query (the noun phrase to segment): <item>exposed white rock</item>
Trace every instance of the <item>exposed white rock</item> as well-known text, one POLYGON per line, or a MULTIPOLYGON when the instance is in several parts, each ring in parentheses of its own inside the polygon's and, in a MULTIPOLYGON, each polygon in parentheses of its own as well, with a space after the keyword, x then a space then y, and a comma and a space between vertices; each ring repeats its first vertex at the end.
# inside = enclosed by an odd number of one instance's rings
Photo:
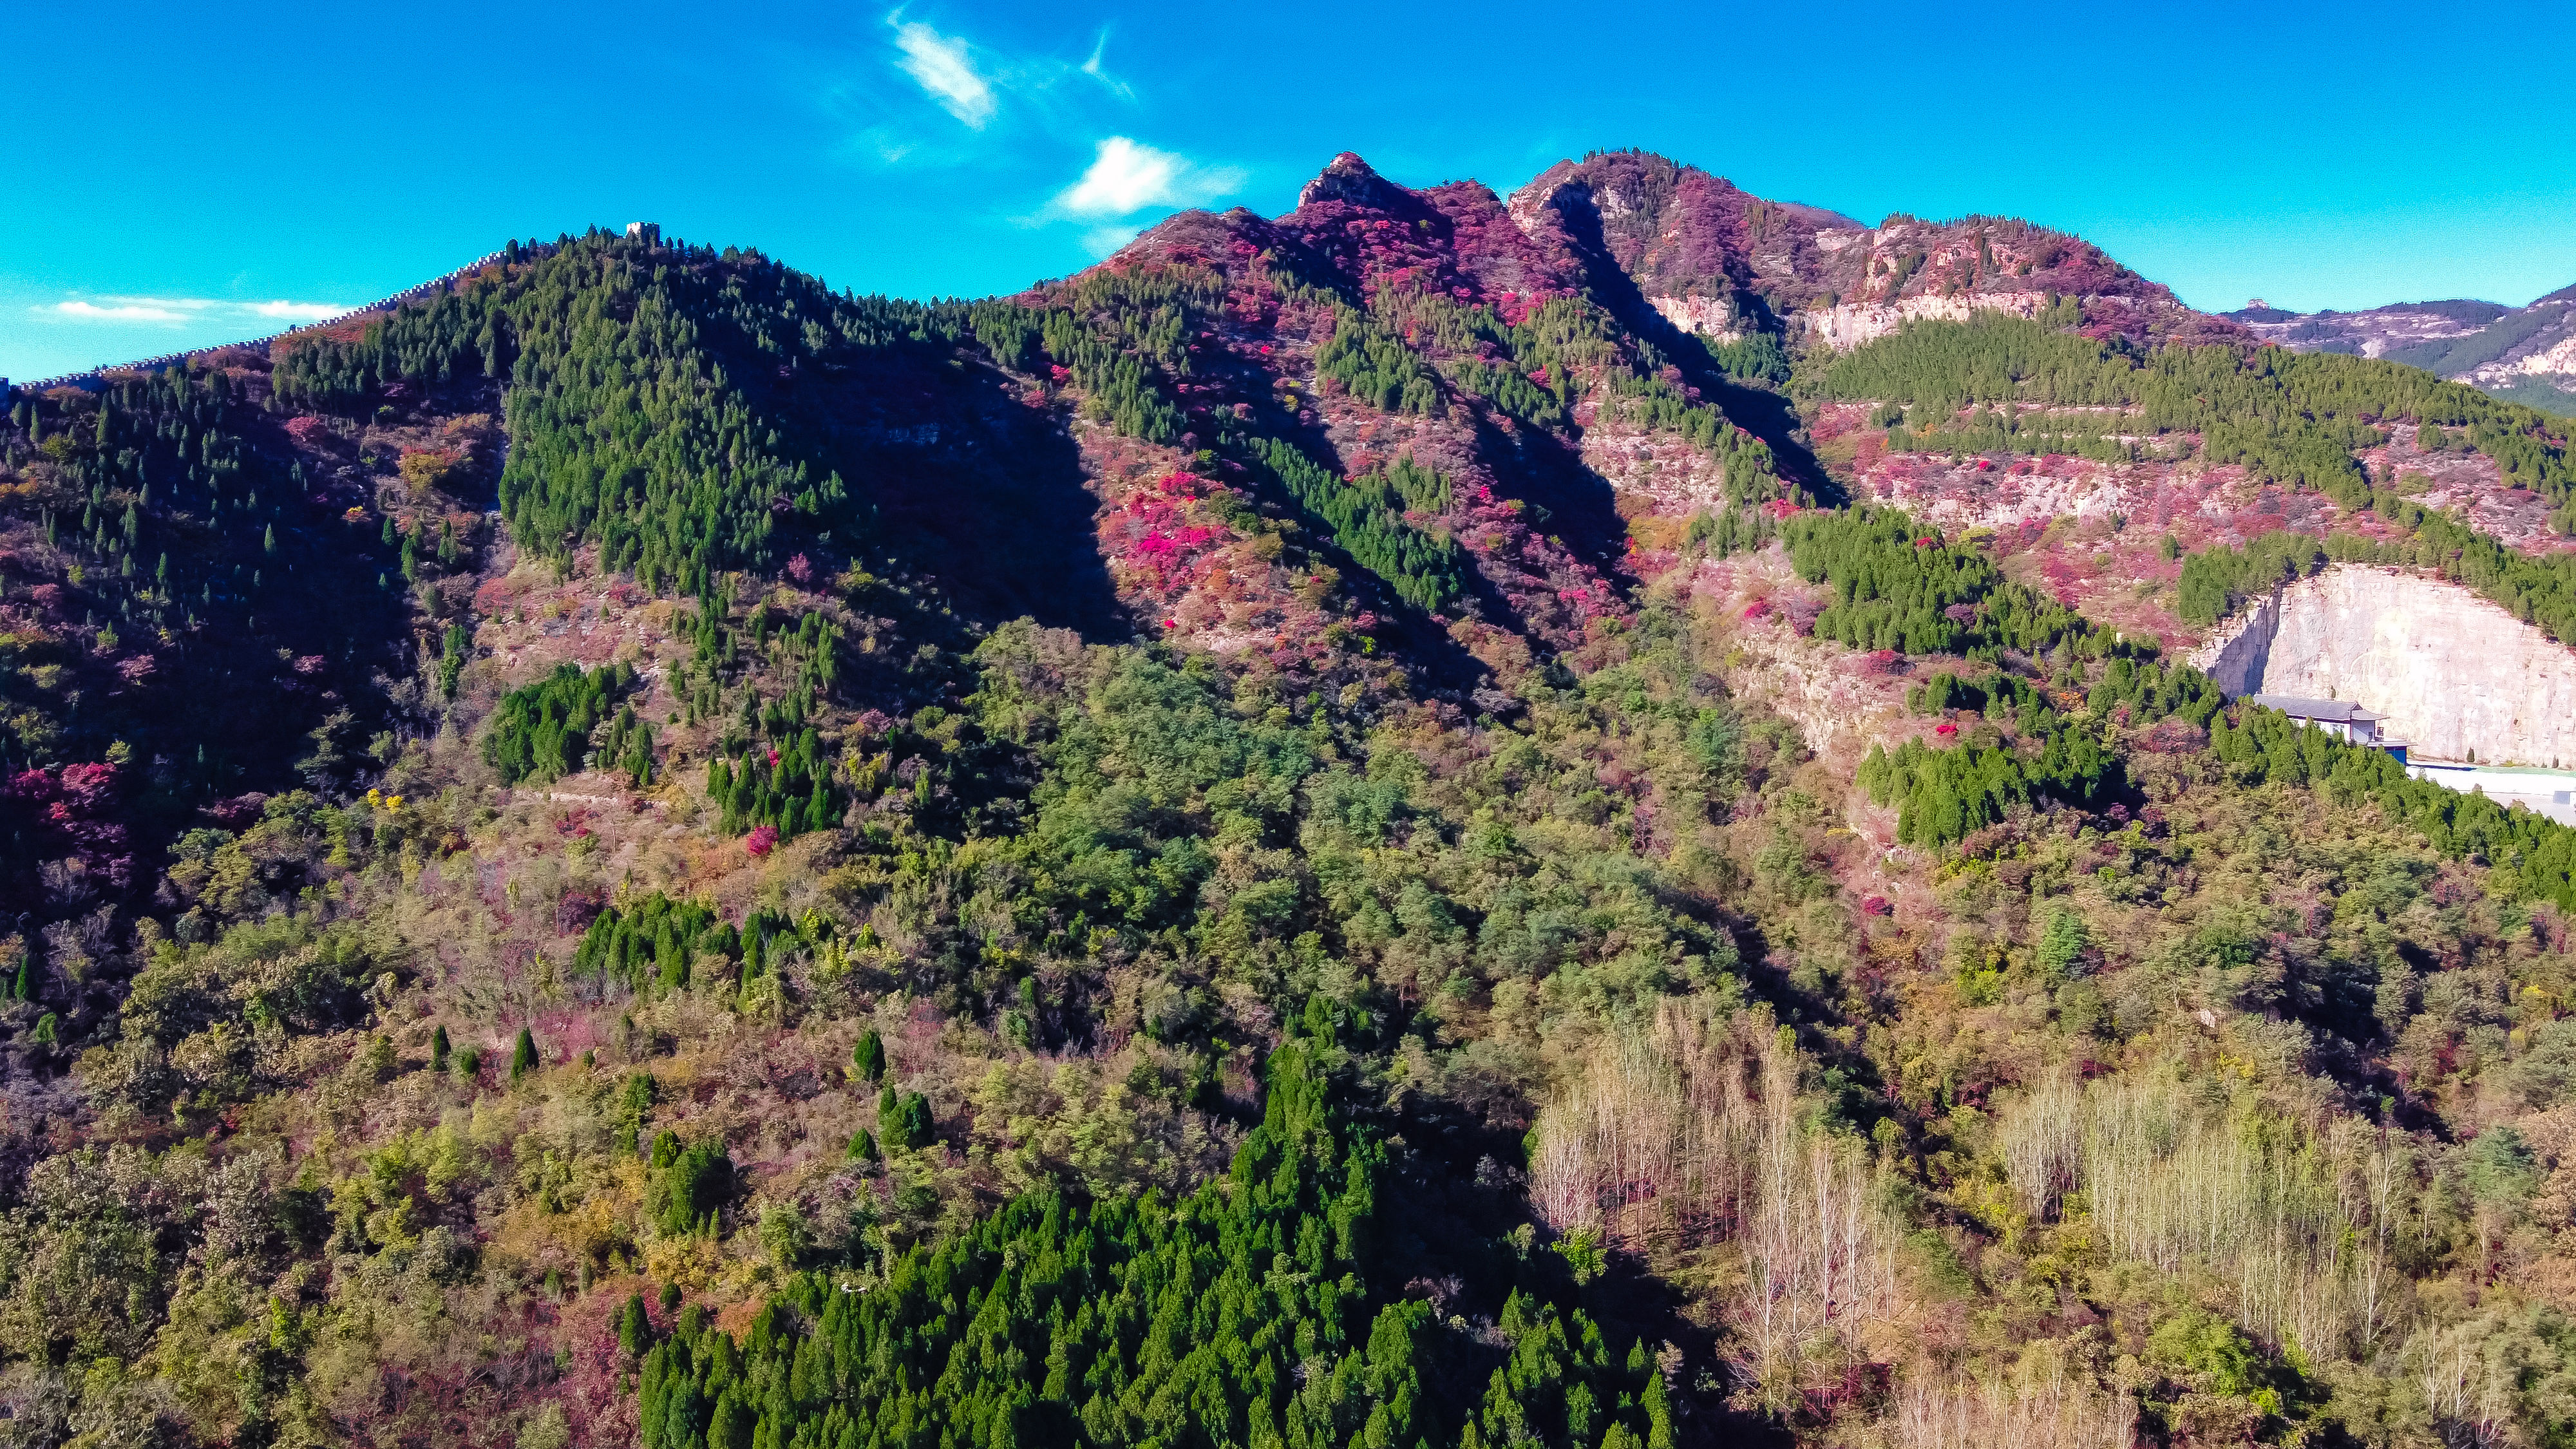
POLYGON ((1974 312, 1997 311, 2025 318, 2036 316, 2051 300, 2043 291, 1981 293, 1949 296, 1926 295, 1902 298, 1892 302, 1844 303, 1829 308, 1809 309, 1795 314, 1799 324, 1835 350, 1847 350, 1891 333, 1905 323, 1922 317, 1965 322, 1974 312))
POLYGON ((2576 377, 2576 330, 2571 330, 2569 335, 2542 350, 2534 351, 2509 361, 2489 364, 2462 376, 2461 380, 2476 382, 2504 382, 2517 375, 2543 377, 2576 377))
POLYGON ((1696 334, 1721 343, 1739 340, 1745 335, 1732 300, 1720 297, 1655 295, 1646 298, 1653 309, 1683 332, 1696 334))
POLYGON ((2576 653, 2462 586, 2410 573, 2368 566, 2335 565, 2251 603, 2190 658, 2231 696, 2258 693, 2353 701, 2385 716, 2382 731, 2410 743, 2412 755, 2435 759, 2511 763, 2543 766, 2576 765, 2576 653))
MULTIPOLYGON (((2261 339, 2299 352, 2330 348, 2378 359, 2393 349, 2464 337, 2478 332, 2491 319, 2473 314, 2468 320, 2434 308, 2402 304, 2350 313, 2289 314, 2284 320, 2269 321, 2240 315, 2234 318, 2261 339)), ((2261 310, 2254 303, 2248 310, 2261 310)))

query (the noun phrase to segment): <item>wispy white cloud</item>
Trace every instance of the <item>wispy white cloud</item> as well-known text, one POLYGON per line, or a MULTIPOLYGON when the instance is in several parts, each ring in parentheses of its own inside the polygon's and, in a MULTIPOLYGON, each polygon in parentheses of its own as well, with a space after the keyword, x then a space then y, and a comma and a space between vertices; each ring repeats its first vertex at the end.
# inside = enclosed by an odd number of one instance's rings
POLYGON ((1099 32, 1093 52, 1079 68, 1080 73, 1091 77, 1122 99, 1134 100, 1134 92, 1130 84, 1108 73, 1104 64, 1109 31, 1105 27, 1099 32))
POLYGON ((896 43, 902 57, 897 65, 957 120, 980 131, 993 117, 998 107, 993 84, 977 70, 963 38, 944 36, 925 23, 902 21, 899 11, 887 19, 896 30, 896 43))
POLYGON ((341 315, 351 309, 343 304, 283 300, 247 301, 120 295, 104 295, 95 300, 76 298, 31 307, 31 312, 42 318, 66 321, 126 324, 167 324, 231 318, 294 322, 318 321, 341 315))
POLYGON ((104 306, 81 300, 71 300, 54 304, 50 307, 40 306, 30 309, 38 314, 70 320, 129 323, 137 322, 172 323, 188 320, 189 313, 167 307, 126 303, 104 306))
POLYGON ((299 302, 282 300, 249 304, 249 309, 258 316, 272 319, 294 321, 320 321, 340 315, 350 309, 340 304, 299 302))
POLYGON ((1151 207, 1198 205, 1230 193, 1245 183, 1245 173, 1236 167, 1201 167, 1184 156, 1150 147, 1125 136, 1112 136, 1098 143, 1095 159, 1080 178, 1056 197, 1050 211, 1059 216, 1094 219, 1123 218, 1151 207))

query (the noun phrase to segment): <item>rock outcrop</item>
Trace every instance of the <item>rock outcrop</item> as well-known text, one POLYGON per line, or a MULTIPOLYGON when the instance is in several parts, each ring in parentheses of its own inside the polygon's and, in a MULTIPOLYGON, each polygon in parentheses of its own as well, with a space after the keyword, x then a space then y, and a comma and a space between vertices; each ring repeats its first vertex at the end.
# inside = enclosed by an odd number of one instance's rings
POLYGON ((2251 603, 2191 658, 2230 695, 2265 693, 2353 701, 2386 716, 2385 732, 2408 741, 2416 757, 2460 760, 2551 766, 2576 764, 2576 653, 2462 586, 2397 570, 2338 564, 2251 603))
POLYGON ((2043 292, 2023 291, 1944 295, 1914 295, 1876 302, 1849 302, 1795 313, 1796 322, 1836 351, 1847 350, 1892 333, 1907 322, 1925 318, 1963 322, 1979 311, 1996 311, 2026 318, 2035 316, 2055 299, 2043 292))

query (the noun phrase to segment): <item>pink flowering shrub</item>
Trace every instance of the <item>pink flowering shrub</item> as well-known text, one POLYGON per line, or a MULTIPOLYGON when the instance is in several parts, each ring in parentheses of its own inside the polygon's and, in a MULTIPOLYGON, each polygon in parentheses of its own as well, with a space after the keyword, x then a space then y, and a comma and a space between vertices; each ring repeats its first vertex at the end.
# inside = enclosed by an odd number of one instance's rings
POLYGON ((780 833, 775 826, 763 824, 750 831, 745 840, 745 849, 754 858, 766 857, 778 843, 780 833))
POLYGON ((203 807, 203 813, 227 830, 240 829, 259 818, 268 798, 264 793, 250 792, 203 807))
MULTIPOLYGON (((1102 521, 1101 535, 1124 572, 1140 579, 1158 597, 1167 597, 1198 581, 1205 574, 1204 563, 1219 540, 1218 530, 1188 522, 1188 515, 1169 497, 1140 493, 1102 521)), ((1171 475, 1159 485, 1185 501, 1196 495, 1181 490, 1202 481, 1188 475, 1171 475)))
POLYGON ((58 769, 30 768, 14 773, 0 789, 0 798, 12 802, 14 816, 33 819, 40 828, 67 843, 89 871, 120 891, 132 883, 134 859, 128 851, 126 826, 112 818, 118 771, 112 762, 89 762, 64 765, 58 769))

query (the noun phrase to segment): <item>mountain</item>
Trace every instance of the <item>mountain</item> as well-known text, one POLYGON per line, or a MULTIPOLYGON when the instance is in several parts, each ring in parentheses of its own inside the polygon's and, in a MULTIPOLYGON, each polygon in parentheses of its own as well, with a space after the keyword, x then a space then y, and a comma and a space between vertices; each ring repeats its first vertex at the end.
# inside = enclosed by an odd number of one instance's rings
MULTIPOLYGON (((2065 235, 2001 218, 1856 224, 1642 152, 1566 161, 1506 195, 1472 180, 1411 189, 1342 154, 1281 214, 1181 212, 1082 274, 970 303, 863 297, 760 253, 633 228, 514 243, 419 296, 287 336, 12 391, 0 478, 0 1421, 29 1445, 1453 1445, 1633 1449, 1729 1443, 2554 1442, 2575 1358, 2575 832, 2546 792, 2510 809, 2224 691, 2184 650, 2288 639, 2311 598, 2429 599, 2474 671, 2390 643, 2414 709, 2460 699, 2444 739, 2537 751, 2560 728, 2497 660, 2557 660, 2576 635, 2576 477, 2563 422, 2382 358, 2281 352, 2065 235)), ((2342 618, 2299 646, 2432 638, 2342 618)))
POLYGON ((1899 214, 1872 228, 1825 210, 1758 199, 1704 172, 1641 153, 1611 153, 1553 167, 1513 196, 1510 212, 1531 236, 1546 236, 1615 268, 1673 326, 1726 343, 1764 330, 1764 316, 1777 316, 1839 348, 1870 340, 1917 316, 1963 318, 1975 309, 2033 315, 2062 295, 2084 298, 2089 335, 2210 341, 2238 337, 2233 329, 2181 307, 2167 289, 2139 277, 2080 239, 2004 217, 1933 224, 1899 214))
POLYGON ((2564 415, 2576 414, 2576 287, 2571 285, 2520 308, 2469 300, 2400 304, 2350 313, 2296 314, 2256 304, 2227 315, 2264 340, 2297 350, 2319 350, 2385 358, 2474 385, 2495 395, 2564 415))

